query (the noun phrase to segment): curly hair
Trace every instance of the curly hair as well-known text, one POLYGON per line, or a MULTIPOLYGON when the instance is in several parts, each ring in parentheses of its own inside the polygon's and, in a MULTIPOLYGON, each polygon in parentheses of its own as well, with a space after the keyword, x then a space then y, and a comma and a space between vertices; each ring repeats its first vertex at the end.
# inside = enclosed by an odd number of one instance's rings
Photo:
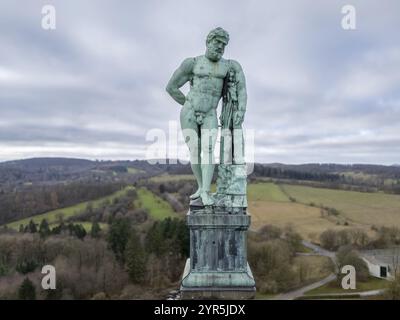
POLYGON ((227 31, 220 27, 218 27, 210 31, 207 37, 206 42, 207 44, 216 37, 221 38, 224 40, 225 44, 228 44, 229 40, 229 35, 227 31))

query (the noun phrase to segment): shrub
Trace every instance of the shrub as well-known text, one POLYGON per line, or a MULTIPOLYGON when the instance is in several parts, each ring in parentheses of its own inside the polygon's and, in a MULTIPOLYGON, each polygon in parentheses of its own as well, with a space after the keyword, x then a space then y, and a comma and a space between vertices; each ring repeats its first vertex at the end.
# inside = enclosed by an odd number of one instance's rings
MULTIPOLYGON (((353 265, 356 271, 356 277, 357 281, 365 281, 368 279, 369 273, 368 267, 364 260, 360 258, 358 254, 352 247, 348 245, 349 246, 344 246, 340 247, 336 255, 339 266, 339 273, 343 266, 348 265, 353 265)), ((338 278, 339 282, 344 275, 340 273, 338 278)))
POLYGON ((35 300, 36 298, 36 290, 34 285, 30 279, 29 278, 25 278, 20 287, 18 291, 18 298, 21 300, 35 300))

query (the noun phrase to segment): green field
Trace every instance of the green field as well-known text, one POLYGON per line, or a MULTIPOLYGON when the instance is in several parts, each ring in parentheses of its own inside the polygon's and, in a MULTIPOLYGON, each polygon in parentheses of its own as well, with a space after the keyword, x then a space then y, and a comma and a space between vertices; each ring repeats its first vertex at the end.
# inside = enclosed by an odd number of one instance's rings
POLYGON ((386 288, 389 284, 389 281, 377 278, 371 277, 366 282, 362 282, 358 281, 356 284, 356 289, 350 289, 346 290, 342 288, 340 284, 335 280, 328 283, 318 288, 309 291, 304 294, 307 295, 319 295, 323 294, 344 293, 362 292, 366 291, 377 290, 386 288))
POLYGON ((145 171, 135 168, 131 167, 127 167, 128 173, 133 174, 144 173, 145 171))
POLYGON ((148 210, 151 217, 157 220, 161 220, 170 217, 175 217, 177 216, 170 204, 164 200, 157 196, 146 188, 140 188, 137 190, 138 196, 138 200, 135 201, 135 206, 138 207, 143 208, 148 210))
POLYGON ((299 202, 303 204, 308 204, 313 203, 318 206, 321 205, 339 210, 341 215, 353 222, 368 225, 376 225, 395 226, 400 227, 400 195, 395 195, 380 193, 365 193, 353 191, 338 190, 330 189, 291 185, 283 185, 283 190, 289 195, 294 198, 299 202))
POLYGON ((94 209, 101 206, 103 202, 107 200, 111 202, 115 198, 119 197, 125 194, 129 190, 133 189, 135 187, 129 186, 121 190, 116 192, 108 196, 103 197, 92 201, 86 201, 69 207, 53 210, 46 213, 41 214, 26 218, 7 224, 8 227, 18 230, 20 225, 27 225, 31 219, 34 223, 39 224, 43 219, 47 220, 49 224, 57 223, 61 214, 64 219, 73 216, 81 212, 86 209, 87 206, 90 202, 93 206, 94 209))
MULTIPOLYGON (((333 195, 337 190, 287 185, 281 186, 271 182, 263 182, 248 185, 248 208, 252 218, 251 229, 257 229, 267 224, 271 224, 283 228, 290 224, 299 232, 304 239, 315 242, 319 242, 319 234, 328 229, 339 230, 351 227, 364 229, 367 233, 371 231, 370 227, 371 225, 364 221, 347 221, 349 225, 344 225, 343 221, 344 217, 329 217, 321 215, 321 209, 317 206, 318 202, 314 198, 306 199, 310 190, 316 192, 324 192, 325 198, 333 195), (297 199, 297 202, 290 202, 289 196, 297 199), (313 201, 316 205, 308 205, 313 201)), ((352 198, 352 192, 348 191, 341 191, 348 194, 350 201, 352 198)), ((359 199, 354 198, 354 205, 360 205, 359 199)), ((380 196, 383 194, 375 194, 380 196)))
POLYGON ((257 183, 253 184, 249 184, 247 189, 248 197, 248 201, 260 201, 260 200, 264 201, 285 202, 289 202, 288 198, 282 191, 279 186, 273 183, 257 183))

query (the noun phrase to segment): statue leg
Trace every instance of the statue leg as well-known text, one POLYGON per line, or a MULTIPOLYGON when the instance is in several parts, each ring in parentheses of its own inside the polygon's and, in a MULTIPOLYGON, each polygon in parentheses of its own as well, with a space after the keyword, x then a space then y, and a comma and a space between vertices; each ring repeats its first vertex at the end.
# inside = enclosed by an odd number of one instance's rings
POLYGON ((201 166, 202 176, 202 182, 203 182, 201 195, 202 201, 204 205, 213 205, 214 201, 210 194, 211 183, 214 171, 215 165, 214 151, 218 132, 218 124, 216 112, 213 108, 209 113, 204 119, 200 134, 201 138, 202 162, 201 166))
POLYGON ((199 128, 197 124, 192 117, 190 106, 184 106, 181 110, 180 121, 183 134, 185 141, 188 146, 190 154, 190 162, 192 170, 198 184, 198 188, 196 192, 190 196, 191 200, 200 197, 201 192, 202 188, 202 182, 201 161, 200 152, 201 150, 200 145, 199 128))

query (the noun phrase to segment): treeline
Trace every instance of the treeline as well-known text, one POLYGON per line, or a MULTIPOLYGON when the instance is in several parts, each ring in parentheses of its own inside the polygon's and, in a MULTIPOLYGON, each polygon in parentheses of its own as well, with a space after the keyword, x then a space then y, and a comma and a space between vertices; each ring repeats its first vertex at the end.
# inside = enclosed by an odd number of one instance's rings
POLYGON ((176 218, 172 219, 168 218, 161 221, 156 221, 146 232, 141 234, 134 228, 129 220, 125 218, 116 218, 111 225, 107 238, 109 246, 114 253, 116 258, 121 264, 125 265, 132 283, 138 284, 146 287, 150 289, 167 287, 177 283, 180 279, 185 261, 189 254, 189 232, 184 220, 176 218))
POLYGON ((115 198, 111 201, 107 199, 101 202, 101 204, 95 207, 89 202, 85 209, 81 212, 67 219, 67 220, 72 222, 83 221, 95 221, 110 224, 116 218, 128 218, 132 223, 139 224, 148 220, 149 214, 147 210, 139 206, 135 207, 135 201, 139 198, 135 189, 128 189, 126 193, 115 198))
MULTIPOLYGON (((324 188, 342 190, 348 191, 367 192, 371 193, 381 191, 385 193, 392 194, 400 194, 400 180, 385 184, 383 180, 374 180, 373 182, 353 180, 353 178, 349 177, 341 176, 340 180, 334 181, 300 180, 277 178, 270 178, 272 182, 285 183, 293 185, 299 185, 312 187, 319 188, 324 188)), ((249 178, 252 183, 256 183, 260 180, 255 176, 250 174, 249 178)))
MULTIPOLYGON (((189 231, 183 219, 171 218, 151 223, 136 224, 127 217, 114 216, 108 229, 101 230, 95 221, 92 225, 91 231, 81 235, 76 229, 77 224, 68 223, 49 230, 48 226, 44 221, 38 226, 30 224, 19 233, 11 230, 0 232, 0 299, 164 299, 170 291, 178 289, 186 259, 189 255, 189 231), (41 269, 46 263, 55 266, 57 277, 57 290, 42 290, 40 285, 42 277, 41 269)), ((282 229, 274 226, 265 226, 258 233, 250 232, 248 240, 248 258, 260 293, 276 293, 286 291, 316 280, 314 275, 315 267, 304 259, 298 260, 296 253, 302 250, 301 237, 290 227, 282 229)), ((326 268, 330 272, 331 265, 327 264, 320 268, 326 268)))
POLYGON ((333 182, 340 181, 341 177, 340 175, 336 174, 320 172, 302 171, 277 167, 271 167, 267 165, 259 164, 255 164, 253 173, 252 173, 251 177, 266 177, 282 179, 302 180, 315 181, 324 181, 333 182))
POLYGON ((304 165, 273 165, 255 164, 253 173, 248 177, 255 182, 259 178, 270 178, 273 180, 283 180, 288 183, 293 184, 305 185, 310 186, 362 192, 373 192, 382 191, 386 193, 396 194, 400 194, 400 168, 392 166, 370 166, 356 165, 352 166, 330 165, 318 165, 314 164, 304 165), (357 177, 346 173, 352 169, 359 173, 365 173, 366 176, 357 177), (337 172, 329 172, 336 168, 337 172))
POLYGON ((0 194, 0 224, 3 224, 52 210, 76 204, 82 202, 96 199, 114 193, 122 188, 123 184, 119 183, 101 184, 82 182, 75 182, 77 183, 51 185, 45 186, 35 186, 18 189, 11 192, 0 194))
POLYGON ((400 179, 396 180, 398 181, 392 182, 392 183, 388 185, 388 184, 382 186, 382 189, 385 193, 400 194, 400 179))
MULTIPOLYGON (((19 228, 19 233, 39 233, 41 238, 45 238, 51 235, 61 235, 59 234, 74 236, 82 240, 87 234, 86 230, 81 224, 65 223, 62 220, 61 223, 55 227, 51 229, 46 219, 43 219, 39 225, 39 226, 31 220, 26 226, 21 224, 19 228)), ((91 236, 95 238, 99 236, 101 231, 100 224, 95 220, 92 225, 91 236)))
POLYGON ((320 243, 323 248, 334 251, 338 250, 341 246, 351 246, 357 249, 377 249, 400 245, 400 229, 396 227, 379 227, 372 226, 372 230, 376 232, 376 236, 370 237, 363 229, 354 228, 339 230, 335 230, 329 229, 320 234, 320 243))
POLYGON ((124 217, 114 217, 107 231, 101 230, 93 222, 90 234, 79 235, 75 232, 78 225, 69 223, 50 230, 43 221, 38 228, 30 224, 23 232, 3 231, 0 235, 0 299, 108 299, 163 298, 171 288, 177 288, 189 249, 189 239, 188 230, 183 219, 166 219, 146 226, 135 224, 129 219, 124 217), (53 265, 56 269, 57 282, 55 290, 43 290, 40 285, 42 276, 41 267, 47 264, 53 265))
POLYGON ((71 181, 82 177, 83 173, 91 168, 95 162, 81 159, 55 158, 35 158, 31 159, 27 159, 0 163, 0 184, 15 184, 19 182, 28 182, 61 181, 66 180, 71 181))
POLYGON ((97 294, 108 296, 119 295, 127 282, 128 276, 123 266, 117 262, 112 251, 108 249, 108 245, 105 240, 86 237, 83 241, 71 236, 51 236, 43 240, 38 233, 33 234, 29 233, 21 234, 0 234, 0 269, 2 273, 0 277, 0 299, 30 299, 34 298, 41 299, 85 299, 92 298, 97 294), (41 285, 41 267, 47 264, 52 264, 56 269, 56 290, 42 290, 41 285), (33 290, 28 288, 33 285, 33 290))
POLYGON ((362 164, 350 164, 320 163, 310 163, 295 165, 275 163, 276 164, 265 164, 263 165, 276 168, 280 168, 298 171, 307 172, 329 173, 342 174, 350 172, 357 173, 362 173, 367 175, 371 175, 378 176, 384 178, 400 179, 400 165, 394 166, 396 165, 388 166, 384 165, 362 164))

